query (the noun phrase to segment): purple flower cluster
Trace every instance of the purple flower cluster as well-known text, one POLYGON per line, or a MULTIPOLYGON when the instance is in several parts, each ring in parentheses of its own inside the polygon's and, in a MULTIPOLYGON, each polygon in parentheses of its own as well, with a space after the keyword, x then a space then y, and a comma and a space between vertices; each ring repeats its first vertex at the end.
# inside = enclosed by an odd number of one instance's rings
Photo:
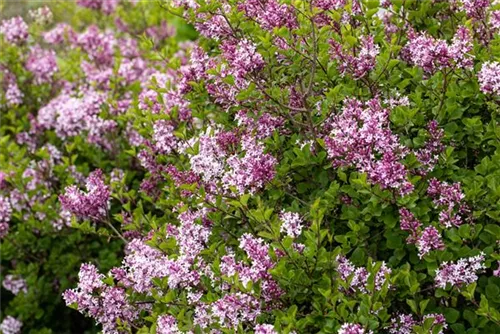
POLYGON ((8 198, 5 197, 0 195, 0 239, 4 237, 8 234, 10 218, 11 218, 12 210, 11 204, 8 198))
POLYGON ((332 58, 339 61, 338 69, 342 76, 349 74, 356 80, 363 77, 376 66, 376 58, 379 53, 379 46, 374 43, 373 36, 364 36, 360 38, 361 45, 351 54, 344 51, 342 46, 343 45, 334 40, 330 40, 332 58))
POLYGON ((72 44, 76 43, 77 35, 71 26, 65 23, 58 23, 53 29, 42 34, 46 43, 57 45, 57 44, 61 44, 65 42, 72 44))
POLYGON ((413 190, 413 186, 409 181, 407 177, 408 172, 406 168, 400 161, 405 155, 408 150, 398 142, 400 138, 389 129, 389 110, 382 107, 379 100, 374 99, 364 103, 354 99, 344 101, 344 106, 341 114, 333 116, 330 122, 331 134, 325 140, 329 157, 333 159, 334 166, 353 166, 361 172, 366 173, 371 183, 379 184, 382 189, 395 189, 402 195, 408 194, 413 190), (375 158, 380 155, 380 159, 375 158))
MULTIPOLYGON (((346 257, 339 255, 336 259, 338 265, 336 270, 339 275, 339 277, 342 281, 349 282, 349 288, 346 292, 352 293, 359 292, 364 293, 368 292, 367 288, 369 273, 366 268, 362 267, 357 267, 352 264, 346 257)), ((375 276, 375 290, 377 291, 381 290, 392 270, 386 266, 384 261, 375 276)))
POLYGON ((226 59, 230 68, 230 73, 237 78, 242 78, 246 75, 261 70, 265 64, 261 55, 256 50, 256 45, 248 40, 244 39, 236 43, 233 41, 224 41, 220 47, 224 58, 226 59))
POLYGON ((116 9, 117 6, 119 2, 119 0, 78 0, 77 3, 79 5, 90 9, 99 10, 108 15, 113 13, 116 9))
POLYGON ((22 324, 23 326, 22 322, 17 319, 12 317, 13 316, 6 316, 0 325, 0 331, 4 334, 20 334, 21 332, 22 324))
POLYGON ((413 334, 414 332, 413 326, 421 326, 426 319, 430 318, 434 318, 433 326, 430 330, 430 332, 434 333, 433 329, 435 329, 434 326, 442 326, 438 334, 443 334, 445 328, 446 330, 448 326, 445 317, 441 314, 428 314, 424 316, 422 321, 418 321, 414 319, 413 315, 409 314, 399 314, 395 317, 391 318, 391 324, 388 330, 388 334, 413 334))
POLYGON ((471 33, 466 27, 459 27, 450 46, 445 40, 437 40, 425 33, 416 34, 413 30, 409 34, 409 41, 402 51, 402 58, 409 63, 420 67, 426 72, 431 74, 439 70, 446 68, 456 68, 471 69, 473 65, 473 57, 470 53, 473 47, 471 33))
POLYGON ((348 323, 344 323, 341 327, 337 333, 340 334, 371 334, 374 332, 372 331, 368 331, 364 329, 364 327, 359 324, 348 323))
POLYGON ((61 204, 64 209, 69 211, 81 218, 87 219, 100 220, 106 217, 110 198, 110 187, 104 183, 104 177, 101 170, 96 170, 90 174, 86 181, 86 193, 82 191, 76 186, 73 185, 65 188, 65 195, 60 195, 59 198, 61 204))
POLYGON ((28 289, 26 281, 21 277, 16 275, 6 275, 3 280, 2 285, 5 289, 11 292, 15 295, 16 295, 20 292, 28 293, 28 289))
POLYGON ((19 44, 25 41, 28 37, 28 26, 23 19, 19 16, 7 20, 3 20, 0 24, 0 34, 4 35, 5 40, 11 43, 15 44, 19 44))
POLYGON ((67 305, 71 305, 76 303, 79 311, 87 314, 95 319, 98 323, 102 324, 104 333, 120 333, 117 329, 119 324, 126 326, 138 317, 139 312, 136 308, 129 304, 127 296, 124 289, 119 287, 111 287, 106 285, 102 282, 104 275, 98 273, 97 268, 91 264, 82 264, 79 274, 79 281, 77 289, 67 290, 63 293, 63 297, 67 305))
POLYGON ((485 268, 483 263, 485 254, 481 253, 482 254, 472 257, 459 259, 456 263, 452 263, 444 262, 436 271, 435 282, 436 286, 444 289, 449 285, 453 287, 461 288, 462 287, 476 282, 478 278, 477 273, 485 268))
POLYGON ((163 120, 159 120, 154 124, 153 128, 154 130, 153 139, 155 143, 155 147, 156 151, 162 154, 169 154, 176 149, 178 140, 173 133, 174 129, 173 125, 167 121, 163 120))
POLYGON ((159 334, 179 334, 183 333, 178 329, 177 321, 173 316, 167 315, 163 315, 157 318, 157 326, 156 333, 159 334))
POLYGON ((224 176, 223 179, 224 184, 228 187, 233 186, 237 188, 240 194, 242 194, 249 190, 250 194, 255 192, 273 179, 275 175, 275 167, 277 163, 277 159, 270 154, 265 154, 263 145, 255 141, 255 139, 250 138, 242 144, 245 155, 241 157, 234 155, 227 159, 227 163, 230 169, 224 176))
POLYGON ((422 231, 417 240, 416 243, 419 252, 418 254, 420 258, 427 254, 433 250, 444 250, 445 246, 441 238, 440 232, 433 226, 428 226, 422 231))
POLYGON ((39 45, 34 45, 36 46, 32 47, 30 53, 26 62, 26 69, 31 72, 34 76, 35 82, 37 84, 50 83, 54 74, 58 71, 58 67, 56 61, 56 55, 55 51, 42 49, 39 45))
POLYGON ((331 10, 338 10, 342 8, 346 5, 347 1, 345 0, 314 0, 314 5, 319 8, 326 11, 331 10))
POLYGON ((268 271, 273 268, 275 264, 272 260, 269 254, 269 246, 263 242, 261 238, 256 238, 250 234, 244 234, 240 239, 240 248, 245 251, 252 263, 250 267, 243 262, 237 262, 234 253, 230 252, 221 258, 220 271, 223 276, 232 277, 237 274, 240 281, 245 287, 250 282, 254 282, 261 281, 262 295, 267 302, 277 299, 283 292, 279 287, 276 281, 274 281, 268 271))
POLYGON ((439 215, 439 222, 447 228, 463 224, 462 216, 469 214, 470 210, 466 203, 463 203, 465 196, 461 190, 461 186, 460 183, 449 184, 445 182, 440 182, 434 178, 429 181, 429 185, 427 192, 430 197, 434 199, 433 201, 436 207, 443 208, 439 215))
POLYGON ((293 8, 286 4, 281 4, 276 0, 248 0, 243 2, 239 6, 239 10, 244 11, 247 16, 255 21, 264 29, 272 31, 273 28, 282 27, 286 27, 290 29, 295 29, 298 25, 296 16, 293 8))
POLYGON ((286 233, 289 236, 293 238, 297 238, 301 233, 303 226, 303 222, 298 213, 288 212, 283 211, 280 215, 280 219, 282 223, 280 230, 282 233, 286 233))
POLYGON ((416 151, 416 156, 419 161, 422 165, 425 173, 432 171, 439 158, 439 154, 444 150, 444 146, 441 141, 444 135, 444 130, 439 129, 437 121, 433 120, 428 123, 427 129, 429 134, 429 138, 426 142, 423 148, 416 151))
POLYGON ((45 6, 32 10, 29 11, 29 16, 38 24, 42 25, 46 25, 51 23, 53 19, 53 15, 52 12, 48 6, 45 6))
POLYGON ((254 329, 254 334, 278 334, 277 330, 276 332, 273 325, 267 324, 262 324, 260 325, 256 325, 254 329))
POLYGON ((478 79, 480 86, 481 91, 485 93, 494 94, 499 95, 500 91, 500 63, 496 62, 484 62, 478 75, 478 79))
POLYGON ((490 5, 491 0, 462 0, 461 3, 461 7, 466 13, 467 17, 476 20, 481 20, 485 18, 486 16, 487 9, 490 5))
POLYGON ((95 144, 107 149, 111 149, 111 142, 107 139, 108 134, 116 128, 116 122, 112 120, 104 119, 100 117, 101 107, 106 98, 106 94, 92 90, 85 90, 80 93, 84 96, 78 97, 77 93, 63 92, 39 110, 37 117, 38 125, 43 129, 54 129, 57 135, 63 139, 79 135, 85 130, 87 133, 87 141, 92 144, 95 144))
POLYGON ((408 244, 415 244, 419 251, 419 257, 421 258, 433 250, 442 250, 445 246, 441 238, 441 234, 435 227, 431 226, 421 229, 422 224, 418 221, 410 211, 403 207, 399 212, 401 217, 400 228, 405 231, 409 231, 410 235, 407 239, 408 244))

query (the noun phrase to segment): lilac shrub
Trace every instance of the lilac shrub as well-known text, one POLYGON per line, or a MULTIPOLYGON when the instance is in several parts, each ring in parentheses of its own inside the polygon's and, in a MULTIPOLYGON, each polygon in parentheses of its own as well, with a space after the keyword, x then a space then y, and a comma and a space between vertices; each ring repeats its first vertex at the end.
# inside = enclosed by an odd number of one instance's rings
POLYGON ((8 49, 0 68, 3 77, 1 103, 6 116, 0 140, 8 149, 0 151, 0 237, 7 250, 2 285, 9 299, 2 311, 2 332, 17 332, 43 326, 49 331, 74 332, 95 326, 104 333, 494 333, 500 330, 500 242, 500 190, 498 62, 499 5, 486 1, 317 0, 306 2, 283 0, 208 1, 182 0, 159 2, 77 0, 76 23, 54 22, 59 5, 33 10, 28 21, 18 17, 1 21, 0 32, 8 49), (47 298, 36 294, 52 287, 54 310, 62 306, 74 323, 51 324, 52 312, 36 311, 47 298))

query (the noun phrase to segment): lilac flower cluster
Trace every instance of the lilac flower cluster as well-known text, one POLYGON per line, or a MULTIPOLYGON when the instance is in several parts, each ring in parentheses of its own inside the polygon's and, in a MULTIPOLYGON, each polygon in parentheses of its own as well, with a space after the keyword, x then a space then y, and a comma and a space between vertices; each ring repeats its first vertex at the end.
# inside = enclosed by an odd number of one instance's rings
POLYGON ((374 332, 365 330, 365 328, 359 324, 348 323, 344 323, 341 327, 337 333, 340 334, 371 334, 374 332))
POLYGON ((23 19, 19 16, 7 20, 3 20, 0 24, 0 34, 4 35, 5 41, 15 44, 20 44, 25 41, 28 37, 28 26, 23 19))
POLYGON ((172 316, 168 315, 164 315, 159 317, 158 316, 157 324, 157 328, 156 333, 159 334, 179 334, 183 333, 178 329, 177 320, 172 316))
POLYGON ((444 135, 444 130, 438 128, 438 123, 434 119, 428 123, 427 129, 429 134, 429 138, 426 142, 423 148, 416 151, 416 156, 419 161, 422 165, 425 173, 432 171, 439 158, 439 154, 444 150, 444 146, 441 141, 444 135))
POLYGON ((280 215, 280 219, 282 223, 280 230, 282 233, 286 233, 289 236, 293 238, 297 238, 301 233, 303 226, 303 222, 298 213, 288 212, 283 211, 280 215))
POLYGON ((276 0, 249 0, 241 3, 239 6, 239 10, 244 11, 247 16, 259 23, 262 28, 271 31, 275 28, 280 27, 286 27, 290 29, 293 29, 297 27, 297 19, 294 11, 292 7, 286 4, 281 4, 276 0))
POLYGON ((408 244, 415 244, 417 247, 419 252, 418 254, 420 258, 427 254, 433 250, 442 250, 445 246, 441 238, 440 232, 433 226, 429 226, 421 230, 422 225, 414 216, 410 211, 403 207, 399 212, 401 217, 400 228, 405 231, 409 231, 410 235, 407 239, 408 244))
POLYGON ((178 141, 176 137, 173 133, 174 129, 174 126, 168 122, 164 120, 160 120, 155 123, 153 128, 154 130, 153 139, 155 142, 155 148, 159 153, 164 154, 169 154, 176 149, 178 141))
POLYGON ((436 286, 444 289, 449 285, 453 287, 461 288, 462 287, 476 282, 478 278, 477 273, 485 268, 483 262, 486 254, 482 253, 473 257, 459 259, 456 263, 452 263, 444 262, 436 272, 435 280, 436 286))
POLYGON ((490 0, 462 0, 461 3, 461 7, 466 13, 467 17, 476 20, 481 20, 485 18, 486 17, 487 9, 490 5, 490 0))
POLYGON ((29 16, 38 24, 42 25, 46 25, 52 23, 53 17, 52 11, 51 11, 49 7, 45 6, 32 10, 29 11, 29 16))
POLYGON ((338 69, 342 76, 349 74, 356 80, 362 78, 375 67, 376 62, 376 58, 379 53, 379 46, 374 43, 373 36, 362 36, 360 39, 361 45, 353 54, 345 52, 341 44, 334 40, 330 40, 332 58, 339 61, 338 69))
POLYGON ((12 208, 9 199, 5 197, 0 195, 0 239, 5 237, 8 233, 9 228, 9 224, 12 212, 12 208))
POLYGON ((63 297, 67 305, 71 305, 76 303, 79 311, 87 314, 95 319, 98 323, 102 324, 104 333, 120 333, 117 329, 119 324, 125 326, 133 321, 138 317, 139 311, 133 306, 129 304, 125 290, 119 287, 111 287, 106 285, 102 282, 104 275, 98 273, 97 268, 91 264, 82 264, 79 274, 79 282, 77 288, 71 290, 67 290, 63 293, 63 297))
POLYGON ((15 318, 11 316, 6 316, 0 325, 0 331, 4 334, 20 334, 21 332, 22 324, 23 326, 22 322, 15 318))
POLYGON ((274 330, 274 326, 269 324, 263 324, 261 325, 256 325, 254 329, 254 334, 278 334, 278 332, 274 330))
POLYGON ((261 70, 265 64, 263 58, 256 50, 256 46, 249 40, 244 39, 236 43, 233 41, 224 41, 220 46, 224 59, 226 59, 231 69, 230 73, 236 77, 241 78, 250 73, 261 70))
POLYGON ((462 216, 469 214, 470 210, 466 203, 463 203, 465 196, 461 190, 461 186, 460 183, 449 184, 445 182, 440 182, 434 178, 429 181, 429 185, 427 192, 430 197, 434 199, 434 204, 438 207, 443 208, 439 215, 439 222, 447 228, 463 224, 462 216))
POLYGON ((441 314, 428 314, 424 316, 422 321, 418 321, 414 319, 413 315, 409 314, 399 314, 395 317, 391 318, 391 324, 388 329, 388 334, 413 334, 414 332, 413 326, 421 326, 426 319, 430 318, 434 318, 433 326, 429 331, 434 333, 433 329, 435 329, 434 326, 442 326, 438 334, 443 334, 445 329, 448 327, 445 317, 441 314))
POLYGON ((500 89, 500 63, 496 62, 487 62, 483 63, 480 71, 478 74, 478 79, 480 86, 481 91, 485 93, 494 94, 499 95, 500 89))
POLYGON ((79 5, 90 9, 99 10, 108 15, 113 13, 116 9, 117 6, 119 2, 119 0, 104 0, 106 1, 100 0, 78 0, 77 3, 79 5))
MULTIPOLYGON (((349 288, 346 292, 352 293, 359 292, 364 293, 368 292, 367 288, 369 273, 366 268, 362 267, 357 267, 352 264, 346 257, 339 255, 336 259, 338 265, 336 270, 339 276, 342 281, 349 282, 349 288)), ((386 266, 384 261, 375 276, 375 290, 377 291, 381 290, 392 270, 386 266)))
POLYGON ((60 44, 67 42, 71 44, 75 44, 77 39, 77 35, 71 26, 65 23, 59 23, 51 30, 43 33, 43 38, 46 43, 55 45, 60 44))
POLYGON ((379 184, 382 189, 395 189, 402 195, 408 194, 413 190, 413 186, 407 178, 408 171, 400 161, 405 156, 407 149, 399 143, 399 138, 389 129, 389 110, 382 107, 379 100, 374 99, 364 103, 354 99, 345 100, 342 113, 331 118, 329 126, 331 130, 330 136, 325 139, 329 157, 333 159, 334 166, 353 166, 361 172, 366 173, 370 181, 375 184, 379 184), (376 156, 382 157, 378 160, 376 156))
POLYGON ((237 274, 240 281, 245 287, 250 282, 256 282, 260 280, 263 289, 262 294, 264 299, 268 302, 272 301, 278 298, 283 292, 279 287, 276 281, 274 281, 268 271, 273 268, 275 264, 271 259, 269 252, 269 246, 264 243, 262 239, 253 237, 251 234, 244 234, 240 239, 240 247, 247 254, 248 258, 252 260, 252 265, 248 266, 242 262, 237 262, 234 253, 230 252, 221 258, 221 263, 220 268, 221 274, 228 277, 232 277, 237 274))
POLYGON ((22 99, 24 95, 19 88, 17 81, 16 76, 6 69, 0 68, 1 72, 3 75, 3 79, 4 97, 6 101, 7 106, 12 107, 18 105, 22 103, 22 99))
POLYGON ((58 67, 56 61, 56 56, 55 51, 42 49, 39 45, 34 45, 36 46, 32 47, 30 53, 26 62, 26 69, 31 72, 34 76, 36 84, 50 83, 54 74, 58 71, 58 67))
POLYGON ((315 0, 314 3, 315 6, 326 11, 331 10, 338 10, 342 8, 346 5, 347 1, 345 0, 315 0))
POLYGON ((104 119, 100 117, 101 107, 106 98, 106 94, 92 90, 84 90, 80 93, 84 96, 78 97, 77 93, 71 92, 63 92, 39 110, 37 117, 38 125, 43 129, 54 129, 57 135, 63 139, 79 135, 83 131, 87 131, 87 142, 98 145, 111 150, 111 143, 106 136, 116 128, 116 123, 114 120, 104 119))
POLYGON ((104 183, 104 177, 101 170, 96 170, 90 174, 86 181, 86 193, 82 191, 76 186, 73 185, 65 188, 65 195, 60 195, 59 198, 61 204, 64 209, 69 211, 81 218, 86 219, 100 220, 106 218, 110 196, 110 187, 104 183))
POLYGON ((420 67, 426 72, 432 74, 437 71, 446 68, 457 67, 455 68, 471 69, 473 65, 473 57, 470 53, 472 49, 472 39, 470 31, 464 27, 459 27, 450 46, 445 40, 437 40, 425 33, 416 34, 412 30, 409 35, 409 41, 402 51, 402 58, 409 63, 420 67))
POLYGON ((28 289, 26 281, 21 277, 17 275, 6 275, 3 280, 2 285, 5 289, 11 292, 15 295, 16 295, 20 292, 27 293, 28 289))
POLYGON ((273 179, 275 175, 275 167, 277 163, 277 159, 270 154, 265 154, 263 145, 255 141, 255 139, 249 138, 250 139, 242 143, 242 147, 245 154, 243 158, 236 155, 231 156, 227 159, 227 163, 230 169, 224 176, 223 179, 224 184, 228 187, 233 186, 237 188, 239 193, 242 194, 249 190, 250 194, 255 192, 273 179))

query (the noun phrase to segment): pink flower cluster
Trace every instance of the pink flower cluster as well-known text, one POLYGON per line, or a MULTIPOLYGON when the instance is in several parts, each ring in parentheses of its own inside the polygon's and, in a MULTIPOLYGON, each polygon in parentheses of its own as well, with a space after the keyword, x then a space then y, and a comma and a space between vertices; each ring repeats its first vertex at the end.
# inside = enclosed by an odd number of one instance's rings
POLYGON ((389 126, 389 110, 382 107, 379 100, 374 99, 364 103, 355 99, 344 100, 344 106, 341 113, 332 117, 328 124, 331 129, 330 136, 325 139, 328 155, 333 161, 334 166, 353 166, 361 172, 366 173, 370 182, 379 185, 383 189, 395 189, 402 195, 408 194, 413 190, 413 186, 409 181, 407 177, 408 172, 406 168, 400 161, 405 155, 408 150, 399 143, 399 137, 392 132, 389 126), (380 159, 375 158, 380 155, 380 159))
POLYGON ((483 262, 486 254, 482 253, 473 257, 459 259, 456 263, 452 263, 444 262, 436 271, 435 282, 436 286, 445 289, 448 285, 459 288, 476 282, 478 278, 477 273, 485 268, 483 262))
POLYGON ((465 196, 461 190, 461 186, 460 183, 449 184, 445 182, 440 182, 434 178, 429 181, 429 185, 427 192, 430 197, 434 199, 433 202, 437 207, 442 208, 442 210, 439 215, 439 222, 447 228, 463 224, 462 216, 470 214, 470 210, 466 203, 463 203, 465 196))
POLYGON ((242 148, 245 154, 242 158, 236 155, 231 156, 227 159, 227 163, 230 169, 224 176, 223 179, 224 184, 228 187, 235 186, 241 195, 242 194, 249 190, 250 194, 255 192, 273 179, 275 175, 275 167, 277 164, 277 159, 270 154, 265 154, 263 145, 255 141, 255 139, 250 138, 242 143, 242 148))
POLYGON ((425 33, 416 34, 413 30, 409 34, 409 42, 402 50, 402 58, 409 63, 420 67, 426 72, 431 74, 439 70, 446 68, 456 68, 471 69, 473 65, 473 57, 470 53, 473 47, 471 34, 469 30, 463 26, 458 28, 450 46, 445 40, 437 40, 425 33))
POLYGON ((481 20, 485 18, 487 11, 487 9, 490 5, 491 0, 462 0, 461 3, 461 8, 465 11, 468 18, 471 18, 475 20, 481 20))
POLYGON ((94 318, 98 323, 102 324, 104 333, 120 333, 117 329, 119 322, 122 326, 126 326, 137 318, 139 313, 138 309, 130 304, 124 289, 119 287, 112 287, 105 285, 102 281, 105 275, 99 274, 97 268, 91 264, 82 264, 79 274, 79 281, 77 289, 67 290, 63 293, 63 297, 67 305, 77 304, 77 307, 80 312, 85 313, 94 318))
POLYGON ((87 142, 101 146, 109 150, 112 144, 106 136, 115 129, 117 123, 113 120, 100 118, 101 107, 105 101, 107 96, 103 93, 92 90, 84 90, 79 94, 84 96, 79 97, 77 93, 73 92, 63 92, 38 111, 37 120, 41 129, 54 129, 57 135, 63 139, 79 135, 85 130, 87 133, 87 142))
POLYGON ((359 324, 349 323, 344 323, 341 327, 337 333, 340 334, 371 334, 374 332, 372 331, 365 330, 365 328, 359 324))
POLYGON ((2 285, 5 289, 11 292, 15 295, 16 295, 20 292, 27 293, 28 289, 26 281, 21 277, 16 275, 6 275, 3 280, 2 285))
MULTIPOLYGON (((359 292, 364 293, 368 293, 367 286, 368 282, 368 278, 371 274, 363 267, 355 267, 346 257, 339 255, 336 259, 338 265, 336 270, 339 275, 339 277, 342 281, 349 282, 349 286, 348 293, 354 293, 359 292)), ((384 261, 375 276, 375 291, 381 290, 392 270, 386 266, 384 261)))
POLYGON ((286 27, 290 29, 295 29, 298 25, 296 16, 293 8, 286 4, 281 4, 276 0, 248 0, 239 4, 239 10, 244 11, 247 16, 255 21, 264 29, 272 31, 273 28, 286 27))
POLYGON ((30 53, 26 62, 26 69, 31 72, 34 76, 35 82, 37 84, 50 83, 54 74, 58 71, 58 67, 56 61, 56 55, 55 51, 42 49, 39 45, 35 45, 35 46, 31 48, 30 53))
POLYGON ((157 326, 156 333, 159 334, 179 334, 183 333, 178 329, 177 321, 173 316, 167 315, 163 315, 157 318, 157 326))
POLYGON ((108 15, 113 13, 116 9, 117 6, 119 2, 119 0, 78 0, 77 3, 80 6, 96 10, 99 10, 108 15))
POLYGON ((440 232, 433 226, 428 226, 421 230, 420 228, 422 225, 414 216, 410 211, 405 208, 399 210, 401 218, 400 226, 401 230, 409 231, 411 235, 407 238, 407 242, 411 244, 416 244, 419 252, 418 254, 420 258, 427 254, 433 250, 442 250, 445 246, 442 240, 440 232))
POLYGON ((426 142, 423 148, 416 151, 416 156, 419 161, 422 165, 425 173, 432 171, 439 158, 439 154, 444 150, 444 146, 441 141, 444 135, 444 130, 438 128, 438 123, 434 119, 428 123, 427 129, 429 134, 429 138, 426 142))
POLYGON ((282 233, 286 233, 289 237, 296 238, 301 234, 303 226, 303 222, 298 213, 288 212, 283 211, 280 215, 280 219, 282 223, 280 230, 282 233))
POLYGON ((238 78, 242 78, 247 74, 261 70, 265 64, 263 58, 256 50, 256 45, 248 40, 244 39, 236 43, 233 41, 224 41, 220 46, 224 59, 226 59, 230 68, 230 73, 238 78))
POLYGON ((52 12, 48 6, 44 6, 36 9, 32 10, 29 11, 29 15, 37 24, 44 25, 49 24, 53 21, 53 16, 52 12))
POLYGON ((345 52, 341 44, 334 40, 330 40, 331 50, 331 57, 334 59, 339 61, 338 69, 342 76, 349 74, 356 80, 363 77, 376 66, 376 58, 379 53, 379 46, 374 43, 373 36, 364 36, 360 38, 361 45, 351 53, 345 52))
POLYGON ((400 314, 395 317, 391 318, 391 324, 388 330, 388 334, 413 334, 414 332, 413 326, 421 326, 426 319, 430 318, 434 318, 433 326, 430 330, 430 332, 434 333, 433 329, 435 329, 434 326, 442 326, 438 334, 443 334, 445 329, 448 327, 445 317, 441 314, 430 314, 424 315, 423 320, 420 322, 414 319, 413 315, 409 314, 400 314))
POLYGON ((65 188, 65 195, 60 195, 59 198, 61 205, 64 209, 69 211, 81 218, 85 219, 100 220, 106 218, 110 196, 110 187, 104 183, 104 177, 101 170, 96 170, 90 174, 86 181, 86 193, 82 191, 76 186, 73 185, 65 188))
POLYGON ((76 43, 77 35, 73 29, 69 24, 65 23, 59 23, 51 30, 43 33, 43 37, 46 43, 57 45, 57 44, 61 44, 65 42, 72 44, 76 43))
POLYGON ((478 79, 480 86, 481 91, 485 93, 494 94, 499 95, 500 91, 500 63, 496 62, 486 62, 482 64, 481 69, 478 74, 478 79))
POLYGON ((326 11, 331 10, 337 10, 341 9, 346 5, 347 1, 345 0, 315 0, 314 3, 315 6, 326 11))
POLYGON ((232 277, 237 274, 239 279, 244 286, 247 286, 249 282, 254 282, 261 281, 262 295, 264 299, 268 302, 272 301, 278 298, 283 292, 279 287, 276 281, 274 281, 268 271, 273 268, 275 264, 272 260, 269 254, 269 247, 261 238, 256 238, 250 234, 244 234, 240 239, 240 248, 246 252, 248 258, 253 262, 251 266, 236 261, 234 253, 230 252, 221 258, 220 270, 221 274, 228 277, 232 277))
POLYGON ((278 332, 274 330, 274 326, 269 324, 263 324, 261 325, 256 325, 254 329, 254 334, 278 334, 278 332))
POLYGON ((159 120, 154 124, 153 129, 154 130, 153 139, 155 143, 155 148, 158 153, 165 154, 169 154, 176 149, 178 140, 176 136, 173 134, 174 128, 172 124, 167 121, 163 120, 159 120))
POLYGON ((0 195, 0 239, 6 236, 8 233, 9 228, 9 224, 12 212, 12 208, 9 199, 5 197, 0 195))
POLYGON ((15 44, 19 44, 25 41, 28 37, 28 26, 23 19, 19 16, 10 19, 4 20, 0 23, 0 34, 4 35, 5 40, 11 43, 15 44))
POLYGON ((4 334, 20 334, 21 332, 22 324, 23 326, 22 322, 15 318, 11 316, 6 316, 0 325, 0 331, 4 334))

